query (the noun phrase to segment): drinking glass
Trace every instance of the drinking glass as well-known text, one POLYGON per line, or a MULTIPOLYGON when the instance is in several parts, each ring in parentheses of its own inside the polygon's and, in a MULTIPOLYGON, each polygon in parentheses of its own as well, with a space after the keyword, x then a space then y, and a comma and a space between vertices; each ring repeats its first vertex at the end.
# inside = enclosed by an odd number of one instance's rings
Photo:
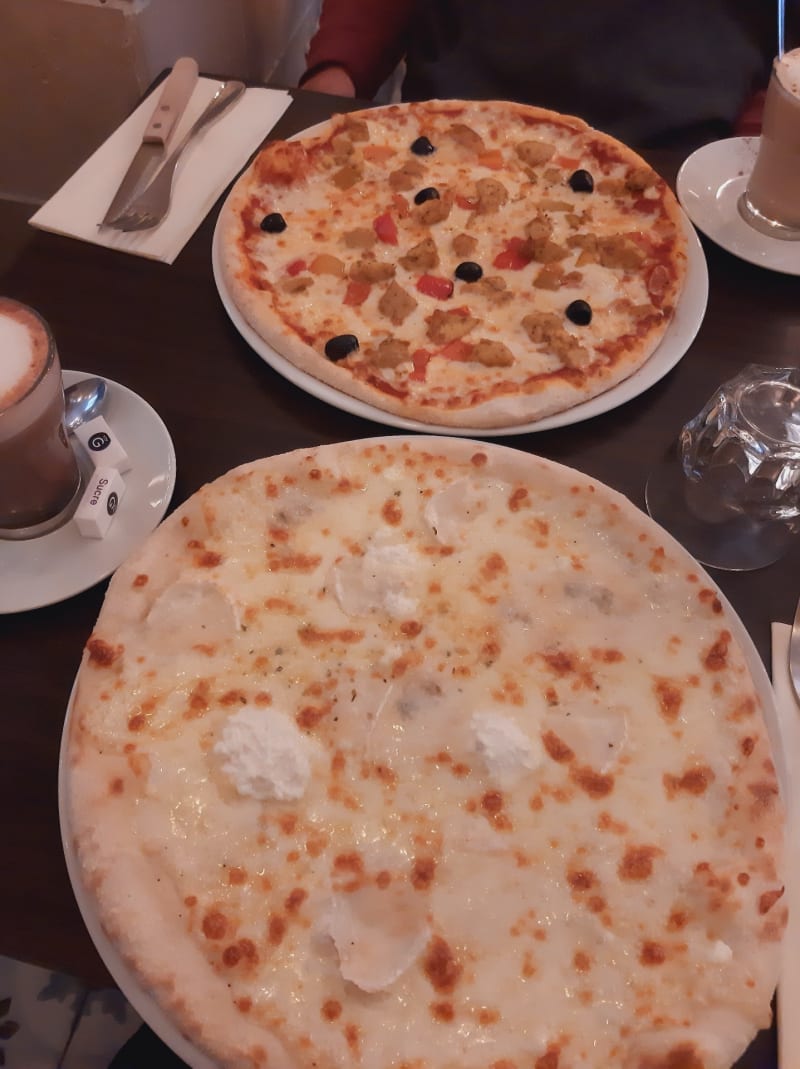
POLYGON ((52 333, 43 318, 32 309, 10 298, 0 298, 0 539, 22 540, 41 536, 60 526, 70 518, 78 502, 82 482, 78 462, 68 437, 64 421, 65 405, 59 356, 52 333))
POLYGON ((673 535, 703 564, 726 570, 752 570, 773 563, 788 550, 800 528, 800 369, 751 364, 717 390, 700 412, 684 426, 675 447, 649 475, 645 495, 649 514, 673 535))
POLYGON ((780 56, 774 61, 765 101, 758 154, 745 191, 739 199, 739 211, 745 221, 758 231, 780 239, 800 240, 800 48, 780 56))

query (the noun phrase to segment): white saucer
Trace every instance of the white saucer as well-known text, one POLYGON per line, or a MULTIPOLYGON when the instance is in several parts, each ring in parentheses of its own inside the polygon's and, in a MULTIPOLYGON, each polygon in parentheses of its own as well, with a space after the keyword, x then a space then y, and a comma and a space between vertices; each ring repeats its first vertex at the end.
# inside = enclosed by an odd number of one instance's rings
MULTIPOLYGON (((108 393, 103 416, 117 433, 132 463, 132 469, 124 474, 125 493, 108 534, 103 539, 83 538, 73 520, 47 535, 25 541, 0 540, 0 613, 20 612, 56 603, 87 589, 111 574, 158 524, 167 509, 175 484, 176 466, 174 447, 164 423, 147 402, 126 387, 107 379, 108 393)), ((63 380, 67 386, 87 377, 92 373, 63 370, 63 380)))
POLYGON ((695 226, 725 250, 748 262, 782 273, 800 276, 800 242, 775 238, 760 233, 747 224, 738 211, 737 202, 746 185, 758 151, 759 137, 738 137, 711 143, 695 151, 683 164, 677 176, 676 188, 678 199, 695 226))

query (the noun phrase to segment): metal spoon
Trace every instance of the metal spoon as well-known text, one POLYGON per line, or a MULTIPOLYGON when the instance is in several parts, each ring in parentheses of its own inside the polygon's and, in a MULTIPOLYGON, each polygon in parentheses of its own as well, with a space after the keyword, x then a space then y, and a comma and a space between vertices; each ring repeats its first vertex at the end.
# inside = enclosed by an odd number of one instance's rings
POLYGON ((99 415, 105 405, 107 390, 107 383, 102 378, 87 378, 67 387, 64 391, 65 401, 65 422, 67 430, 72 434, 77 427, 99 415))

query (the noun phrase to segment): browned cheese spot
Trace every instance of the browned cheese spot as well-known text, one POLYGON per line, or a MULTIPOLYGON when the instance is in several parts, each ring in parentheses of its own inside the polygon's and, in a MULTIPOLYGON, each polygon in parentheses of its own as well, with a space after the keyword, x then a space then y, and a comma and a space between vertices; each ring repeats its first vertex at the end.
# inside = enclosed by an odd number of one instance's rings
POLYGON ((550 1046, 545 1053, 537 1058, 534 1064, 534 1069, 558 1069, 560 1060, 560 1052, 558 1048, 550 1046))
POLYGON ((141 588, 145 586, 149 581, 149 576, 145 574, 139 574, 133 579, 132 586, 135 588, 141 588))
POLYGON ((620 879, 628 881, 641 881, 649 879, 652 874, 654 857, 660 856, 663 852, 655 846, 642 845, 638 846, 628 846, 617 870, 620 879))
POLYGON ((761 782, 748 785, 748 789, 754 799, 756 810, 769 811, 774 805, 778 798, 779 792, 776 782, 761 782))
POLYGON ((225 966, 229 968, 233 968, 241 962, 248 964, 255 965, 259 959, 257 950, 255 945, 250 939, 241 939, 236 944, 232 944, 225 948, 222 955, 222 961, 225 966))
POLYGON ((210 910, 204 917, 202 923, 202 929, 206 938, 210 940, 219 940, 225 937, 227 929, 227 920, 224 914, 218 910, 210 910))
POLYGON ((455 1016, 455 1011, 452 1002, 448 1001, 436 1002, 430 1004, 431 1013, 434 1019, 440 1022, 447 1023, 451 1022, 455 1016))
POLYGON ((517 512, 524 508, 530 507, 529 492, 527 488, 523 487, 518 487, 512 493, 509 499, 508 505, 511 512, 517 512))
POLYGON ((665 948, 657 942, 648 940, 643 942, 640 953, 639 958, 640 963, 647 966, 653 966, 663 964, 666 960, 667 956, 665 948))
POLYGON ((674 797, 677 792, 684 792, 699 797, 706 791, 715 778, 714 774, 710 767, 703 765, 686 770, 680 777, 665 772, 663 782, 668 799, 674 797))
POLYGON ((273 946, 279 946, 283 939, 286 931, 286 921, 281 915, 273 914, 270 918, 268 924, 268 941, 273 946))
POLYGON ((648 1055, 638 1062, 639 1069, 706 1069, 706 1064, 692 1043, 683 1043, 673 1047, 664 1055, 648 1055))
POLYGON ((435 876, 436 864, 436 860, 432 857, 422 857, 414 859, 411 875, 411 882, 415 889, 420 890, 427 890, 431 885, 435 876))
POLYGON ((433 988, 443 994, 449 994, 453 992, 458 983, 464 968, 456 959, 448 943, 440 936, 433 936, 428 943, 423 962, 424 972, 433 988))
POLYGON ((123 651, 123 647, 119 645, 113 648, 110 644, 99 638, 90 637, 87 643, 86 648, 88 652, 90 663, 99 667, 110 667, 123 651))
POLYGON ((614 777, 610 774, 602 774, 588 766, 570 768, 570 777, 578 787, 591 797, 595 799, 605 797, 614 789, 614 777))
POLYGON ((304 889, 299 887, 293 889, 287 897, 285 901, 284 905, 288 913, 292 914, 297 912, 300 908, 302 904, 308 896, 308 892, 304 889))
POLYGON ((333 1021, 339 1018, 342 1012, 342 1006, 336 999, 329 999, 324 1002, 321 1008, 321 1016, 328 1021, 333 1021))
POLYGON ((720 672, 727 666, 728 660, 728 652, 732 636, 729 631, 723 630, 720 634, 717 640, 703 656, 703 663, 706 669, 710 672, 720 672))
POLYGON ((223 558, 221 554, 217 552, 208 550, 207 549, 195 556, 195 563, 197 567, 206 568, 211 568, 216 567, 222 562, 223 558))
POLYGON ((561 763, 566 763, 574 759, 574 751, 551 729, 541 734, 542 741, 546 751, 552 760, 561 763))
POLYGON ((402 510, 398 502, 394 498, 390 498, 384 504, 381 510, 381 514, 385 522, 392 526, 397 526, 402 522, 403 514, 402 510))
POLYGON ((681 688, 666 678, 657 678, 654 682, 654 691, 659 704, 660 713, 666 721, 671 722, 678 718, 683 701, 683 694, 681 688))
POLYGON ((704 588, 697 595, 699 600, 704 604, 709 606, 714 614, 718 615, 722 613, 722 605, 720 600, 715 591, 708 588, 704 588))
POLYGON ((298 636, 305 645, 330 645, 337 642, 346 643, 356 643, 362 640, 365 632, 352 629, 336 629, 330 630, 318 629, 311 625, 306 625, 298 629, 298 636))

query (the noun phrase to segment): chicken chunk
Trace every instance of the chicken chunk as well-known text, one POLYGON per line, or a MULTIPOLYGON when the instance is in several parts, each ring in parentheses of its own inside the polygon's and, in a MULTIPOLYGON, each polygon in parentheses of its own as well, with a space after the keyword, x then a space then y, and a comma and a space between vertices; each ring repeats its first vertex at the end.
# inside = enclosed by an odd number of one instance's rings
POLYGON ((460 338, 467 334, 480 321, 466 312, 458 311, 446 312, 436 309, 428 320, 427 337, 437 345, 443 345, 460 338))
POLYGON ((386 338, 380 343, 375 351, 370 354, 369 359, 371 364, 378 367, 395 367, 410 359, 409 350, 409 341, 393 338, 386 338))
POLYGON ((348 276, 354 281, 369 283, 383 282, 394 278, 396 270, 395 265, 372 259, 360 259, 351 266, 348 276))
POLYGON ((495 212, 508 201, 508 192, 501 182, 492 178, 481 178, 476 183, 477 206, 475 210, 479 214, 490 214, 495 212))
POLYGON ((555 146, 538 140, 529 140, 518 143, 515 148, 515 152, 522 162, 529 166, 536 166, 550 160, 555 154, 555 146))
POLYGON ((393 280, 378 302, 378 310, 395 325, 400 325, 417 306, 418 302, 397 283, 393 280))
POLYGON ((470 355, 471 360, 488 367, 508 367, 514 363, 514 357, 510 349, 501 342, 489 339, 479 339, 472 349, 470 355))
POLYGON ((427 237, 409 250, 404 256, 400 257, 399 262, 403 267, 410 271, 425 272, 435 268, 439 263, 439 257, 435 242, 431 237, 427 237))

